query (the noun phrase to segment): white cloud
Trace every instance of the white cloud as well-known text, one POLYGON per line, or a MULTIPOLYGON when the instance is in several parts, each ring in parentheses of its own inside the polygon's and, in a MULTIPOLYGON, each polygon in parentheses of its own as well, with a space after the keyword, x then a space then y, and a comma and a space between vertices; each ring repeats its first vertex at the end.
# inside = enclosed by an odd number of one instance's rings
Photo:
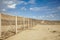
POLYGON ((29 3, 24 1, 20 0, 22 1, 18 1, 14 3, 18 4, 23 5, 21 4, 27 5, 29 3))
POLYGON ((11 1, 3 1, 3 3, 8 4, 13 4, 15 2, 11 1))
POLYGON ((60 6, 56 8, 58 9, 59 10, 60 10, 60 6))
POLYGON ((26 2, 22 0, 21 0, 16 3, 18 4, 26 4, 24 5, 31 4, 35 4, 35 0, 30 0, 27 2, 26 2))
POLYGON ((30 10, 35 10, 32 8, 30 8, 30 10))
POLYGON ((24 11, 28 10, 24 7, 22 7, 21 10, 26 10, 24 11))
POLYGON ((51 14, 46 16, 48 18, 54 18, 55 16, 51 14))
POLYGON ((16 8, 17 3, 13 2, 15 1, 9 0, 5 0, 7 1, 3 1, 3 5, 4 4, 6 8, 16 8))
POLYGON ((45 6, 43 7, 33 7, 29 9, 32 11, 41 11, 50 10, 52 10, 47 8, 49 7, 45 6))
POLYGON ((41 9, 38 7, 33 7, 35 8, 30 8, 31 11, 39 11, 41 9))
POLYGON ((6 11, 6 9, 2 9, 2 11, 6 11))
POLYGON ((8 4, 7 7, 10 8, 16 8, 16 4, 8 4))
POLYGON ((40 19, 46 18, 51 19, 56 18, 60 15, 57 15, 56 11, 57 13, 59 8, 60 8, 59 6, 57 10, 57 6, 56 8, 49 8, 48 6, 44 6, 42 7, 34 7, 30 8, 30 12, 31 11, 42 13, 40 12, 45 13, 47 14, 45 16, 41 16, 40 19))
POLYGON ((40 12, 48 14, 52 13, 56 13, 57 11, 57 9, 55 8, 50 8, 47 6, 44 6, 40 7, 32 7, 31 6, 30 11, 38 12, 42 13, 40 12))
POLYGON ((13 8, 13 9, 17 7, 15 6, 19 4, 22 5, 22 4, 27 5, 29 3, 21 0, 20 1, 14 0, 3 0, 2 4, 4 5, 4 8, 10 9, 8 8, 13 8))
POLYGON ((23 1, 19 1, 19 4, 26 3, 23 1))
POLYGON ((60 16, 60 15, 56 13, 52 13, 45 16, 47 18, 56 18, 60 16))
POLYGON ((37 0, 31 0, 27 3, 33 4, 37 3, 35 1, 37 0))
MULTIPOLYGON (((14 0, 3 0, 2 4, 3 4, 4 9, 10 9, 8 8, 15 9, 17 4, 18 6, 19 4, 22 5, 22 4, 27 5, 29 3, 21 0, 20 1, 14 0)), ((27 8, 24 9, 25 11, 26 9, 27 8)), ((20 8, 22 9, 24 8, 20 8)))

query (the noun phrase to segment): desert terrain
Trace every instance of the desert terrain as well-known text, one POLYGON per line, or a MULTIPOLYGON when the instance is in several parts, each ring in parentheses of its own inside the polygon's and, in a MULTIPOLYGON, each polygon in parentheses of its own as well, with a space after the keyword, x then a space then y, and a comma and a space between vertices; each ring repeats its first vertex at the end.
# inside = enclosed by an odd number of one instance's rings
POLYGON ((23 31, 13 36, 6 39, 7 40, 60 40, 60 25, 43 25, 37 24, 36 26, 29 29, 23 31))
POLYGON ((16 16, 6 15, 5 14, 2 14, 0 15, 0 30, 1 32, 0 32, 0 35, 2 39, 0 39, 1 40, 3 39, 3 40, 60 40, 60 21, 37 20, 37 19, 32 19, 32 18, 24 18, 24 17, 19 17, 17 16, 17 26, 16 26, 16 16), (17 30, 17 34, 16 34, 16 30, 17 30), (17 28, 16 27, 17 27, 17 28))

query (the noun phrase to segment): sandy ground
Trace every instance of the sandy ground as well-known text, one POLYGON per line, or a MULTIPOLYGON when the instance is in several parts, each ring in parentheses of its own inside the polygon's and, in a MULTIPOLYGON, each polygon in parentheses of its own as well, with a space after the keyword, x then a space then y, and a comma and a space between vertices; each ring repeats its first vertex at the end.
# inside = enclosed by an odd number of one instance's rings
POLYGON ((30 29, 26 30, 23 31, 13 36, 6 39, 7 40, 60 40, 60 25, 38 25, 40 24, 37 25, 34 27, 30 29))

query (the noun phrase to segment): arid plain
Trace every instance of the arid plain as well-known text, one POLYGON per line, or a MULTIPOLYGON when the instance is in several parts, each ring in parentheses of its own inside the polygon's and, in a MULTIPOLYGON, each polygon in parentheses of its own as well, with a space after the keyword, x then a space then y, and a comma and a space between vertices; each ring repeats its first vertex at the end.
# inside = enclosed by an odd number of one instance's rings
POLYGON ((29 29, 23 31, 11 37, 6 39, 7 40, 60 40, 60 25, 43 25, 37 24, 37 25, 29 29))
POLYGON ((17 17, 17 34, 15 33, 16 31, 16 17, 14 16, 1 14, 3 15, 0 16, 1 20, 1 26, 0 24, 1 28, 0 30, 2 31, 0 33, 2 34, 2 38, 5 40, 60 40, 60 21, 53 21, 43 20, 39 20, 28 18, 21 17, 17 17))

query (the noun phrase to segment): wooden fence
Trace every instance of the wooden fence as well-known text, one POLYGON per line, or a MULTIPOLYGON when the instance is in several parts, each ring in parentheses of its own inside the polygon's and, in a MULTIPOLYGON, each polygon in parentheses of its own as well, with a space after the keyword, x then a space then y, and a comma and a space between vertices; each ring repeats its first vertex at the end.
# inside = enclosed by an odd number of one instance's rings
POLYGON ((24 30, 29 29, 33 27, 37 24, 38 24, 42 25, 40 24, 45 25, 47 24, 48 25, 60 25, 60 21, 48 21, 44 20, 46 21, 42 20, 39 20, 28 18, 21 17, 17 16, 13 16, 4 14, 0 14, 0 38, 7 38, 20 32, 24 30), (7 34, 7 35, 6 36, 6 34, 7 34))
POLYGON ((0 14, 0 37, 5 38, 6 38, 14 34, 16 34, 23 30, 31 28, 33 25, 33 20, 28 18, 19 17, 17 16, 13 16, 4 14, 0 14), (6 34, 7 34, 7 35, 6 36, 6 34))

